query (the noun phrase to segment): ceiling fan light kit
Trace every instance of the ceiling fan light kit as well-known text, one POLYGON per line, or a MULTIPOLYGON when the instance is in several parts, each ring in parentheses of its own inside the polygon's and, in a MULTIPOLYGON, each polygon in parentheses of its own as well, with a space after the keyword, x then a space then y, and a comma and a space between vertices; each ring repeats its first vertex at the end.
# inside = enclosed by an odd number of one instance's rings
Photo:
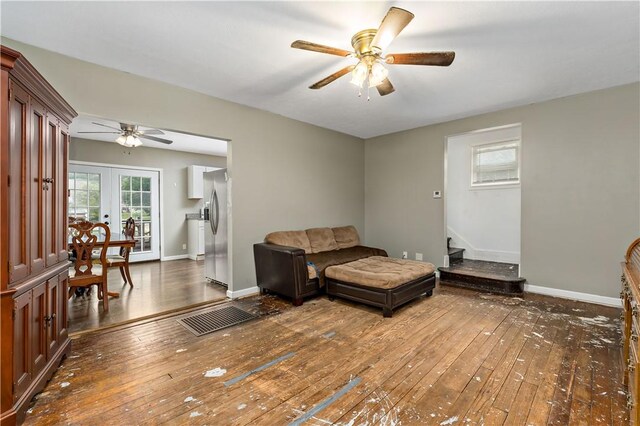
POLYGON ((133 135, 120 135, 116 140, 116 142, 123 146, 128 147, 137 147, 142 145, 142 141, 138 138, 133 135))
POLYGON ((354 52, 301 40, 294 41, 290 47, 345 57, 349 56, 358 59, 358 63, 344 68, 310 86, 309 89, 319 89, 351 72, 351 83, 362 89, 367 81, 367 88, 376 87, 381 97, 396 91, 388 78, 389 72, 383 64, 396 65, 415 65, 448 66, 454 61, 455 52, 423 52, 382 55, 385 50, 414 17, 412 13, 403 9, 391 7, 381 23, 378 29, 368 29, 360 31, 353 36, 351 42, 354 52))

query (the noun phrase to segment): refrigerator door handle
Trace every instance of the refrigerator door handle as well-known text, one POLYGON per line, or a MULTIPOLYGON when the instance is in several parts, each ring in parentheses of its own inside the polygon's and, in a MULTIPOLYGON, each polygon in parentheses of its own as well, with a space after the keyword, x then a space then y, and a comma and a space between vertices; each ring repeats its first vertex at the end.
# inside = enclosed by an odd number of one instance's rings
POLYGON ((216 231, 214 227, 214 218, 210 216, 212 214, 215 197, 215 189, 211 191, 210 200, 209 206, 210 204, 209 222, 211 230, 214 235, 216 234, 216 231))
POLYGON ((217 233, 219 222, 219 204, 218 200, 217 191, 214 190, 214 196, 215 214, 214 234, 215 235, 217 235, 217 233))

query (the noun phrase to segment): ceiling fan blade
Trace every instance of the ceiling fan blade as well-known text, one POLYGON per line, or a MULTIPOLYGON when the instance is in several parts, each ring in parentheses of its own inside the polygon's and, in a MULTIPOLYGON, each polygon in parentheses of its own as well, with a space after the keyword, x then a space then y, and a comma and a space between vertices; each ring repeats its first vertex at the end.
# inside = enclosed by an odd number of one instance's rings
POLYGON ((158 129, 151 129, 147 130, 138 130, 138 132, 142 135, 163 135, 164 133, 164 132, 158 129))
POLYGON ((158 142, 166 144, 171 144, 174 142, 173 141, 166 139, 156 137, 152 136, 148 136, 144 134, 142 134, 138 137, 141 138, 142 138, 158 142))
POLYGON ((440 66, 449 66, 453 61, 455 57, 455 52, 449 51, 445 52, 399 53, 400 54, 392 53, 387 55, 385 61, 386 63, 391 64, 421 65, 440 66))
POLYGON ((101 131, 95 132, 84 131, 80 131, 76 133, 83 134, 120 134, 123 132, 99 132, 101 131))
POLYGON ((388 78, 386 78, 382 83, 377 86, 376 87, 380 95, 380 96, 384 96, 394 92, 396 90, 395 89, 388 78))
POLYGON ((348 73, 352 71, 355 67, 355 65, 350 65, 338 71, 308 87, 311 89, 319 89, 325 86, 348 73))
POLYGON ((122 132, 122 129, 107 125, 96 122, 92 122, 92 124, 104 127, 111 129, 116 130, 119 132, 122 132))
POLYGON ((390 44, 407 25, 414 18, 414 14, 406 10, 395 7, 391 7, 383 19, 377 32, 370 45, 373 50, 379 53, 385 50, 390 44))
POLYGON ((300 40, 295 40, 291 45, 292 48, 294 48, 312 51, 340 56, 345 57, 351 55, 349 51, 328 46, 318 44, 306 41, 300 40))

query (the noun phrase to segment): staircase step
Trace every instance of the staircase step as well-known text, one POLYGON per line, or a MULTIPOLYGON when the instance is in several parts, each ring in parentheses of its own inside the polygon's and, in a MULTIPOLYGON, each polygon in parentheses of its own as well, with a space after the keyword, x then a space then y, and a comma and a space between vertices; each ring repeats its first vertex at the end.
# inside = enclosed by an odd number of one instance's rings
POLYGON ((495 262, 489 262, 464 259, 463 261, 452 264, 448 267, 442 267, 438 268, 440 272, 440 283, 442 284, 468 288, 484 291, 506 294, 522 294, 524 289, 525 278, 518 276, 518 265, 495 262))
POLYGON ((466 250, 463 248, 458 248, 452 247, 448 249, 449 260, 450 264, 457 263, 461 262, 463 259, 463 252, 466 250))

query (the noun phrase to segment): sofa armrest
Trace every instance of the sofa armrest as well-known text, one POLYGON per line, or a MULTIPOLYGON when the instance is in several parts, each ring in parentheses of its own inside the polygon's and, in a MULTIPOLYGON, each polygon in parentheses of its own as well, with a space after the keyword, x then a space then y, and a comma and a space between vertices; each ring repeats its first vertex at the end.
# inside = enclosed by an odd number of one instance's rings
MULTIPOLYGON (((306 256, 303 249, 266 243, 258 243, 254 245, 254 255, 256 270, 257 283, 260 288, 269 290, 289 297, 295 300, 299 300, 310 292, 309 286, 307 285, 308 277, 308 273, 306 256)), ((312 286, 317 290, 317 286, 312 286)))

